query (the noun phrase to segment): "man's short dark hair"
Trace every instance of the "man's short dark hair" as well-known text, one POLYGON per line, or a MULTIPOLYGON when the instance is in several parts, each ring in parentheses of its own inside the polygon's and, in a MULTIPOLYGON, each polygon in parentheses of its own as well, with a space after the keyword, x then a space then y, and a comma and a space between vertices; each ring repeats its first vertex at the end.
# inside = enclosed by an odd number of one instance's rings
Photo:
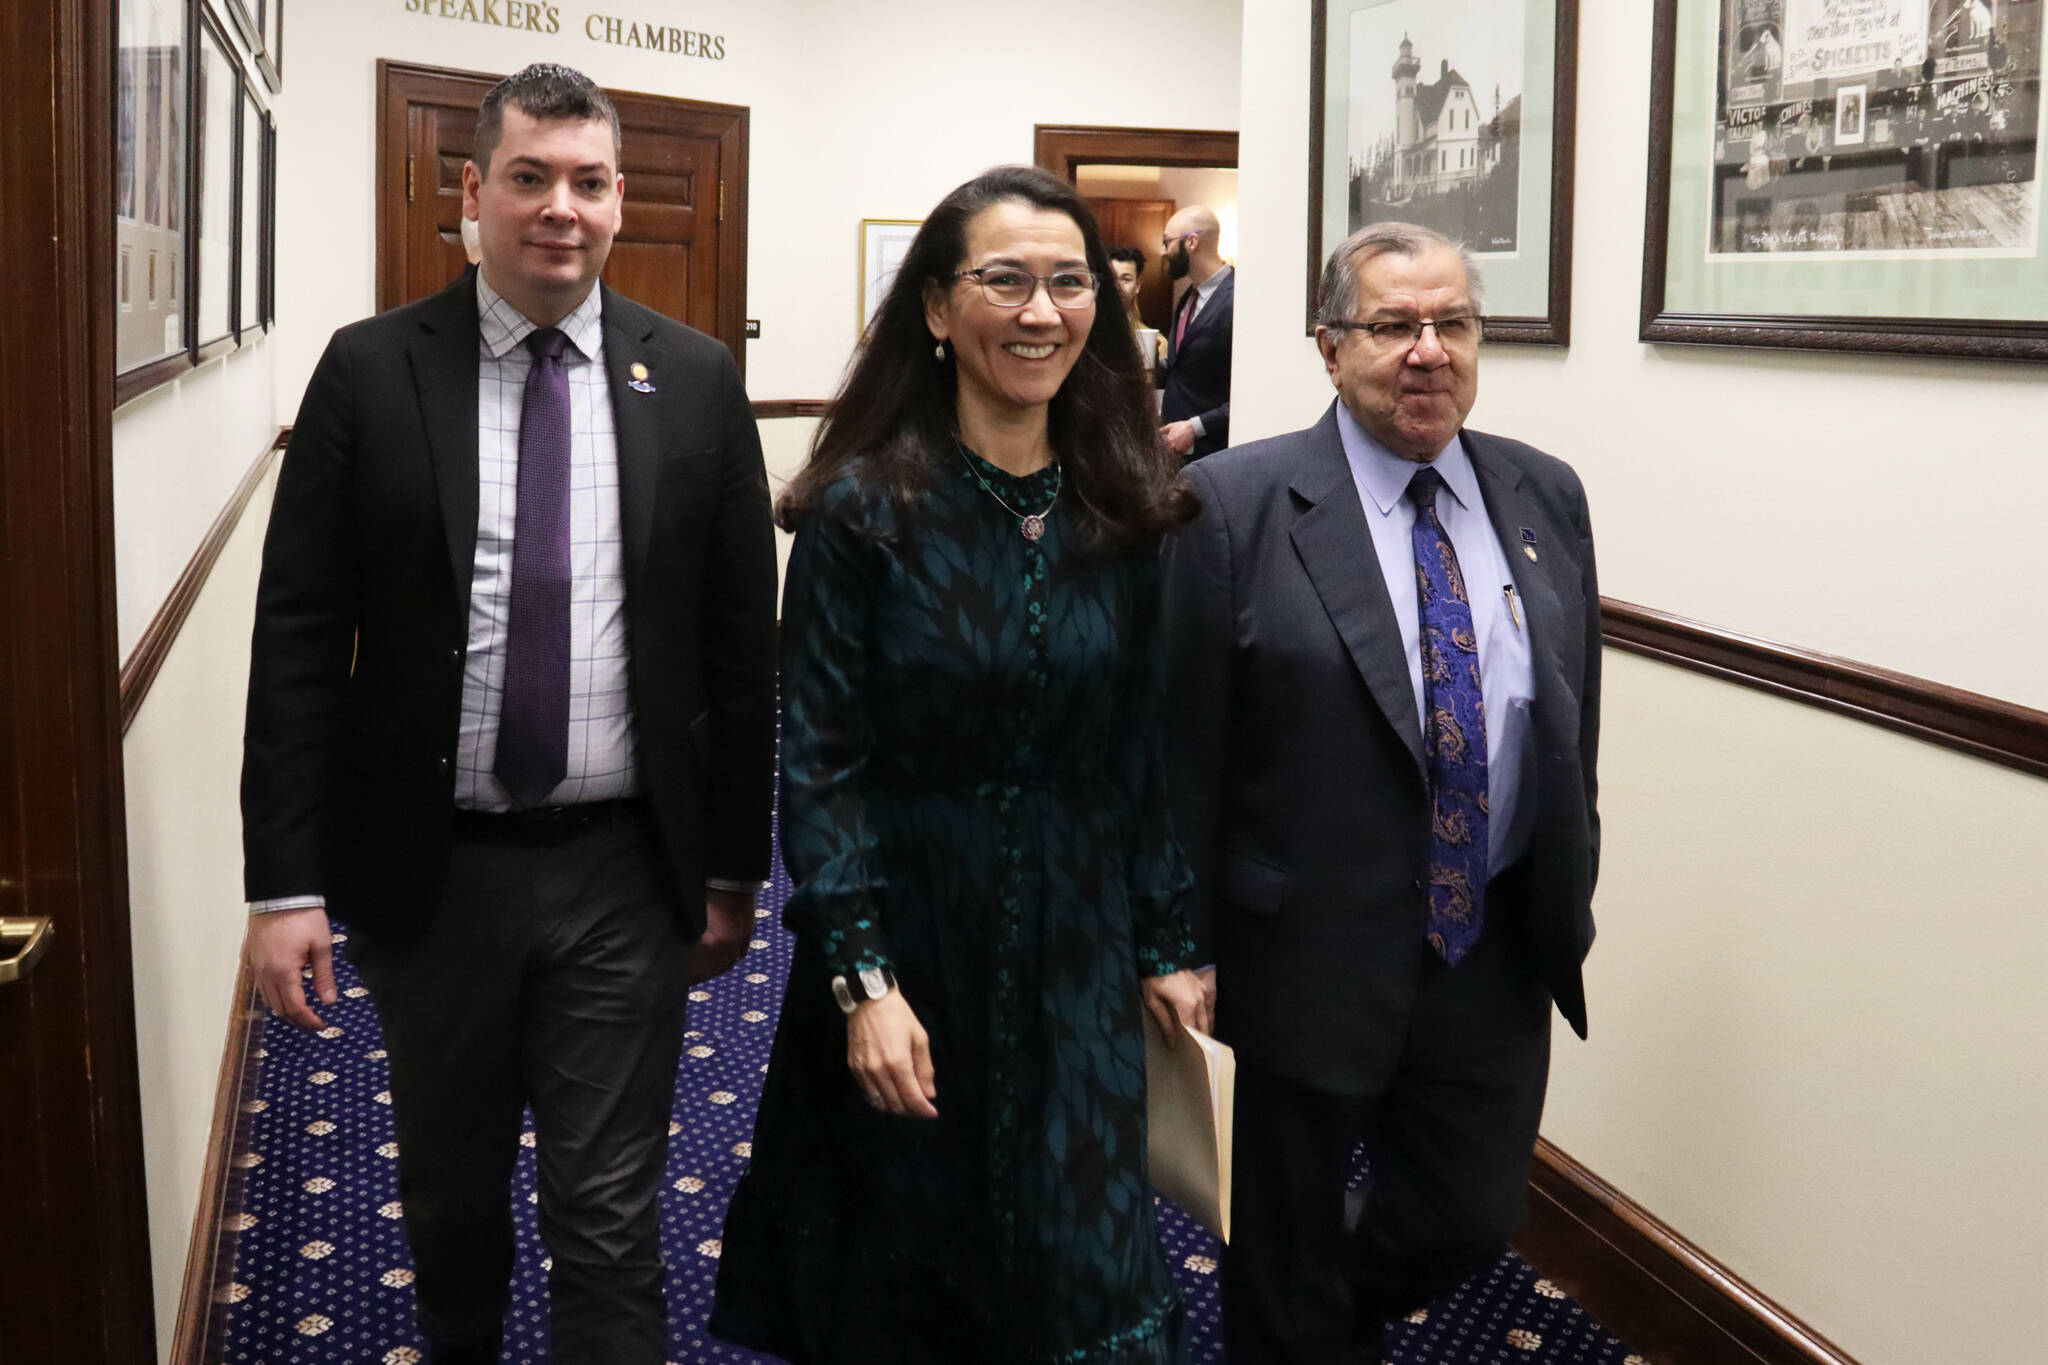
POLYGON ((614 172, 618 172, 621 149, 621 130, 617 112, 605 93, 583 73, 558 63, 534 63, 495 84, 485 95, 479 107, 472 158, 485 178, 489 173, 490 160, 502 136, 504 106, 509 103, 536 120, 605 120, 610 128, 614 150, 614 172))
POLYGON ((1146 256, 1140 248, 1128 246, 1117 246, 1109 249, 1107 255, 1112 265, 1117 262, 1128 262, 1134 265, 1137 273, 1143 275, 1146 264, 1146 256))

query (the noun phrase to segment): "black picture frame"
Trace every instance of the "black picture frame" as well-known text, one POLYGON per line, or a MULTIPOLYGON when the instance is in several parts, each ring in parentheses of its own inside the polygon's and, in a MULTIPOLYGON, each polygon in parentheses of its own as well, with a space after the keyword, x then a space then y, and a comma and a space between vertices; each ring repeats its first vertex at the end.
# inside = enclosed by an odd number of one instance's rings
POLYGON ((254 77, 244 72, 237 119, 235 285, 233 310, 234 330, 238 345, 252 344, 263 332, 262 270, 264 226, 267 215, 265 200, 264 126, 268 115, 257 95, 254 77))
MULTIPOLYGON (((1832 176, 1850 172, 1882 155, 1939 157, 1953 116, 1945 94, 1979 78, 1942 69, 1961 56, 1938 56, 1931 37, 1919 55, 1903 42, 1896 65, 1877 74, 1794 82, 1782 46, 1752 136, 1739 135, 1726 95, 1751 76, 1735 67, 1743 54, 1727 38, 1747 18, 1769 19, 1723 8, 1739 0, 1654 0, 1648 182, 1639 336, 1646 342, 2048 362, 2048 292, 2028 285, 2001 291, 2012 299, 2039 299, 2034 316, 2022 318, 1911 315, 1902 310, 1853 311, 1838 305, 1855 300, 1838 289, 1833 310, 1749 312, 1674 306, 1674 271, 1705 270, 1728 255, 1710 256, 1710 246, 1729 246, 1715 193, 1729 193, 1733 177, 1724 147, 1747 143, 1764 185, 1814 159, 1832 176), (1701 114, 1687 101, 1688 128, 1677 129, 1681 27, 1704 33, 1711 19, 1717 24, 1715 83, 1701 114), (1685 203, 1700 205, 1696 216, 1674 211, 1674 157, 1683 145, 1718 153, 1685 173, 1694 182, 1705 172, 1706 189, 1693 183, 1685 203), (1772 144, 1775 132, 1802 100, 1808 113, 1801 142, 1772 144), (1877 132, 1881 97, 1900 108, 1900 131, 1889 139, 1877 132), (1852 96, 1853 125, 1836 126, 1843 94, 1852 96)), ((1867 280, 1902 279, 1902 259, 1912 256, 1913 283, 1890 286, 1901 301, 1924 280, 1978 278, 1999 268, 1985 257, 1957 253, 1952 260, 1909 241, 1903 251, 1801 249, 1768 256, 1817 292, 1827 289, 1830 268, 1867 280)), ((1948 193, 1940 170, 1896 191, 1844 192, 1840 230, 1830 225, 1833 209, 1818 217, 1822 231, 1847 244, 1862 232, 1854 222, 1865 196, 1873 203, 1886 193, 1948 193)), ((2020 9, 2034 30, 2025 34, 2030 52, 2034 138, 2041 130, 2042 5, 2031 0, 2020 9)), ((2040 184, 2032 189, 2034 248, 2041 244, 2040 184)), ((1740 249, 1742 227, 1731 241, 1740 249)), ((2024 159, 2036 159, 2030 142, 2024 159)))
POLYGON ((256 15, 261 40, 254 49, 257 69, 272 94, 282 93, 283 0, 254 0, 257 6, 256 15))
POLYGON ((241 97, 245 87, 234 45, 210 7, 202 7, 194 67, 191 163, 190 259, 191 305, 194 316, 193 361, 198 365, 237 347, 234 298, 240 276, 234 252, 239 236, 241 97), (231 121, 222 141, 214 141, 213 122, 222 116, 231 121), (226 91, 224 105, 213 102, 216 90, 226 91), (225 217, 226 233, 220 234, 215 220, 225 217))
POLYGON ((190 251, 192 74, 197 50, 197 7, 187 0, 160 31, 124 25, 117 7, 110 53, 114 107, 111 123, 114 215, 115 399, 117 406, 175 378, 193 365, 190 251), (140 31, 146 42, 123 48, 119 34, 140 31))
POLYGON ((266 332, 276 324, 276 256, 278 179, 277 174, 277 133, 274 115, 266 113, 264 120, 263 156, 264 160, 264 209, 261 243, 262 317, 266 332))
MULTIPOLYGON (((1517 231, 1530 230, 1547 235, 1547 273, 1539 309, 1486 314, 1485 335, 1487 342, 1561 346, 1569 345, 1572 266, 1578 28, 1578 0, 1554 0, 1550 69, 1531 70, 1540 64, 1531 57, 1525 64, 1522 90, 1543 89, 1550 95, 1552 116, 1547 203, 1524 230, 1516 210, 1517 231)), ((1325 129, 1331 115, 1329 67, 1334 45, 1331 40, 1332 0, 1311 0, 1309 184, 1305 331, 1313 334, 1320 278, 1327 252, 1338 243, 1326 229, 1325 183, 1331 178, 1330 154, 1349 160, 1349 148, 1328 148, 1325 129)), ((1482 138, 1490 135, 1496 145, 1519 144, 1519 123, 1507 118, 1520 103, 1518 96, 1506 110, 1499 110, 1478 130, 1482 138)), ((1355 166, 1345 176, 1354 196, 1363 196, 1355 166)), ((1448 85, 1455 74, 1442 56, 1441 83, 1448 85)), ((1384 0, 1427 8, 1433 0, 1384 0)), ((1355 7, 1339 1, 1339 18, 1348 18, 1355 7)), ((1346 221, 1360 217, 1360 205, 1354 202, 1346 221)))

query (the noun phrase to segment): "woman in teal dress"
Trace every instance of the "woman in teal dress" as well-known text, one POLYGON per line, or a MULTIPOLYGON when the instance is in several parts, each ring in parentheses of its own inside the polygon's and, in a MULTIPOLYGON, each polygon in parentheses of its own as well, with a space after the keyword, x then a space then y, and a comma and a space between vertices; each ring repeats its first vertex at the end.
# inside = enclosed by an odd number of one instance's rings
POLYGON ((1144 1028, 1208 1022, 1182 902, 1192 877, 1168 826, 1159 755, 1156 556, 1161 536, 1196 510, 1158 439, 1139 363, 1092 216, 1070 185, 1030 168, 997 168, 949 194, 921 228, 812 453, 778 510, 795 535, 784 598, 781 828, 796 952, 746 1173, 728 1213, 711 1332, 802 1364, 1160 1365, 1180 1358, 1180 1307, 1160 1249, 1146 1167, 1144 1028))

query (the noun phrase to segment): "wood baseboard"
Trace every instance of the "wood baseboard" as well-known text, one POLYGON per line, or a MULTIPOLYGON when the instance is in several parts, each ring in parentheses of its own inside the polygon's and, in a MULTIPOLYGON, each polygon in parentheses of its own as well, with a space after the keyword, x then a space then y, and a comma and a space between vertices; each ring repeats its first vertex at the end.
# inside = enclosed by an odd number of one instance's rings
POLYGON ((119 683, 122 734, 127 733, 221 554, 271 464, 287 444, 290 430, 287 426, 256 456, 121 668, 119 683))
POLYGON ((1850 1356, 1545 1140, 1538 1143, 1530 1177, 1528 1222, 1514 1247, 1529 1262, 1654 1365, 1858 1365, 1850 1356))
POLYGON ((225 1332, 230 1301, 229 1293, 239 1236, 238 1226, 255 1118, 254 1103, 261 1069, 258 1054, 265 1013, 246 960, 238 969, 217 1083, 216 1098, 201 1187, 194 1218, 169 1365, 210 1365, 225 1358, 225 1332))

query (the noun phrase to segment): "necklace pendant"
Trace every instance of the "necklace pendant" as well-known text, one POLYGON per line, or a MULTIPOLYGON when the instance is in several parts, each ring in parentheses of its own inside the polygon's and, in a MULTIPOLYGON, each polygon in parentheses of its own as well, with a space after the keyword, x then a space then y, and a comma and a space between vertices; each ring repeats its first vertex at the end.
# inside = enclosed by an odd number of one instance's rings
POLYGON ((1045 532, 1046 526, 1043 516, 1035 515, 1029 515, 1022 519, 1021 532, 1026 541, 1035 542, 1041 539, 1045 532))

